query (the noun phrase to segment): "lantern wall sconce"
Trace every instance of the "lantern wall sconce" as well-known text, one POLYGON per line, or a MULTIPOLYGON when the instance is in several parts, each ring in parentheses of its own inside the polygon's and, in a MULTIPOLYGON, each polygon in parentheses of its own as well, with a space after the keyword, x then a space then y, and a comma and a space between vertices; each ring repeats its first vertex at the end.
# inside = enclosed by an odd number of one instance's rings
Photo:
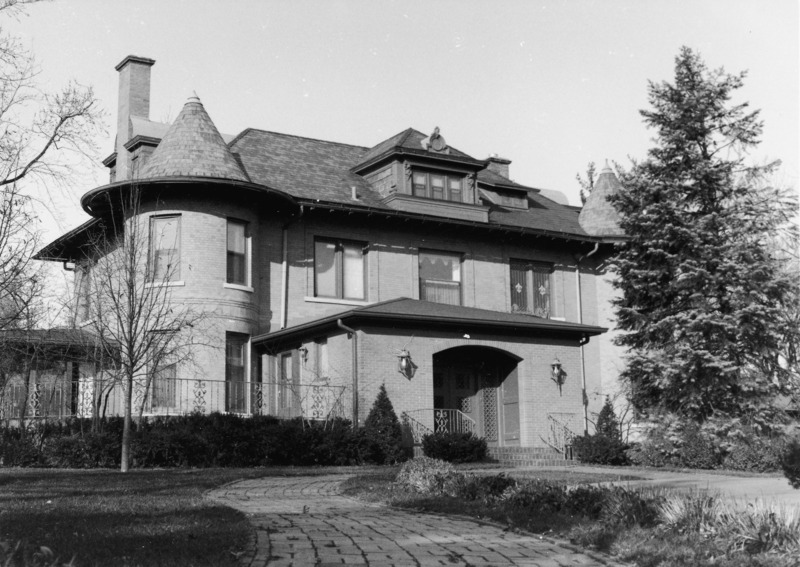
POLYGON ((551 364, 551 370, 550 377, 557 385, 559 390, 559 394, 562 395, 562 387, 565 382, 567 377, 567 373, 563 369, 560 360, 556 357, 551 364))
POLYGON ((399 352, 398 359, 398 372, 400 373, 408 379, 412 379, 417 369, 417 365, 412 361, 410 352, 404 349, 399 352))
POLYGON ((308 348, 300 346, 297 350, 303 363, 306 363, 308 359, 308 355, 309 351, 308 348))

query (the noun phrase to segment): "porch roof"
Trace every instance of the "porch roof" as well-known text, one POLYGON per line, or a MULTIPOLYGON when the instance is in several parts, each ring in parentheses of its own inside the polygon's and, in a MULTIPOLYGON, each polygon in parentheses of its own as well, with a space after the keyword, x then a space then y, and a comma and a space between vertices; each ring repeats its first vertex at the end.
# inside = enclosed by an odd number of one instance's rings
POLYGON ((508 313, 476 308, 450 305, 401 297, 395 299, 356 308, 323 318, 296 325, 277 331, 253 337, 253 345, 268 347, 275 345, 284 345, 300 341, 308 337, 324 334, 338 327, 337 321, 352 327, 367 325, 431 329, 445 329, 509 335, 570 337, 581 339, 602 334, 607 328, 542 318, 522 313, 508 313))
POLYGON ((4 349, 7 356, 43 359, 51 358, 80 359, 88 357, 96 348, 96 336, 85 330, 69 328, 53 328, 49 329, 12 329, 0 330, 0 348, 4 349))

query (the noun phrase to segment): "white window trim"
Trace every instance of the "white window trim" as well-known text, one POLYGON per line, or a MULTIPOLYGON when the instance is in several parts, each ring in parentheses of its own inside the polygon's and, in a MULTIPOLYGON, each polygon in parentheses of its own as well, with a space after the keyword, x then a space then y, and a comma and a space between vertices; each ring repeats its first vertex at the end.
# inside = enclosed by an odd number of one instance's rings
POLYGON ((248 285, 233 284, 225 282, 227 283, 223 283, 223 288, 237 290, 252 293, 254 292, 254 288, 248 285))
POLYGON ((185 286, 185 281, 181 280, 179 281, 155 282, 150 282, 145 284, 145 288, 166 287, 180 287, 185 286))
POLYGON ((304 299, 305 302, 317 303, 334 304, 346 305, 361 306, 370 305, 371 302, 364 300, 352 300, 335 298, 323 297, 305 296, 304 299))
MULTIPOLYGON (((223 287, 233 289, 238 289, 244 291, 254 291, 252 285, 252 236, 250 230, 251 223, 242 219, 234 217, 226 217, 226 236, 227 234, 227 223, 231 221, 242 223, 245 227, 245 284, 235 284, 227 282, 227 265, 226 270, 225 280, 223 287)), ((226 237, 226 257, 227 255, 227 235, 226 237)))

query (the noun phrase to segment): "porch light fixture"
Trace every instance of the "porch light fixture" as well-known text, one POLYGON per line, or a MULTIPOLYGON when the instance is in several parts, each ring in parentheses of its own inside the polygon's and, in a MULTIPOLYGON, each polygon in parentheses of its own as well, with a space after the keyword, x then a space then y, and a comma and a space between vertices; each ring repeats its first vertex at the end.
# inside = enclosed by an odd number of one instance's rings
POLYGON ((559 359, 556 357, 551 364, 551 371, 550 378, 557 384, 559 391, 560 396, 562 392, 562 387, 566 380, 567 374, 562 368, 562 365, 559 359))
POLYGON ((402 349, 398 356, 398 372, 400 373, 408 379, 412 379, 417 369, 417 365, 412 361, 410 353, 408 350, 402 349))
POLYGON ((300 346, 297 350, 304 364, 305 363, 306 363, 308 359, 308 354, 309 352, 308 348, 300 346))

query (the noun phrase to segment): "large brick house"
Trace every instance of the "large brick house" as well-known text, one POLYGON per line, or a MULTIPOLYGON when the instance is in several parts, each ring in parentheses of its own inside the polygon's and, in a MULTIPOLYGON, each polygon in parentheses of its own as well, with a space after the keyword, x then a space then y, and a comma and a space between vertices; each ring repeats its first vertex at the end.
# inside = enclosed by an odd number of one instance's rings
MULTIPOLYGON (((561 447, 566 430, 582 433, 614 384, 616 356, 604 336, 611 320, 606 303, 611 290, 601 262, 615 236, 613 216, 600 200, 581 211, 553 193, 511 181, 508 159, 477 159, 451 145, 436 128, 430 135, 410 128, 376 144, 362 147, 249 128, 234 137, 221 136, 198 97, 191 97, 170 126, 148 120, 152 60, 130 55, 119 64, 119 112, 115 152, 103 162, 110 170, 110 184, 86 192, 80 203, 93 219, 46 246, 37 257, 79 266, 85 262, 87 236, 109 212, 103 203, 136 185, 144 196, 140 213, 151 226, 150 258, 168 254, 177 268, 171 282, 173 300, 201 306, 216 322, 205 347, 198 347, 194 365, 159 373, 151 397, 163 398, 151 412, 222 411, 322 418, 336 413, 363 422, 382 383, 413 433, 452 427, 474 430, 493 446, 561 447)), ((90 391, 92 367, 69 371, 90 391)), ((613 173, 604 170, 599 185, 614 185, 613 173)), ((75 271, 78 291, 88 271, 75 271)), ((82 326, 80 308, 74 325, 82 326)))

